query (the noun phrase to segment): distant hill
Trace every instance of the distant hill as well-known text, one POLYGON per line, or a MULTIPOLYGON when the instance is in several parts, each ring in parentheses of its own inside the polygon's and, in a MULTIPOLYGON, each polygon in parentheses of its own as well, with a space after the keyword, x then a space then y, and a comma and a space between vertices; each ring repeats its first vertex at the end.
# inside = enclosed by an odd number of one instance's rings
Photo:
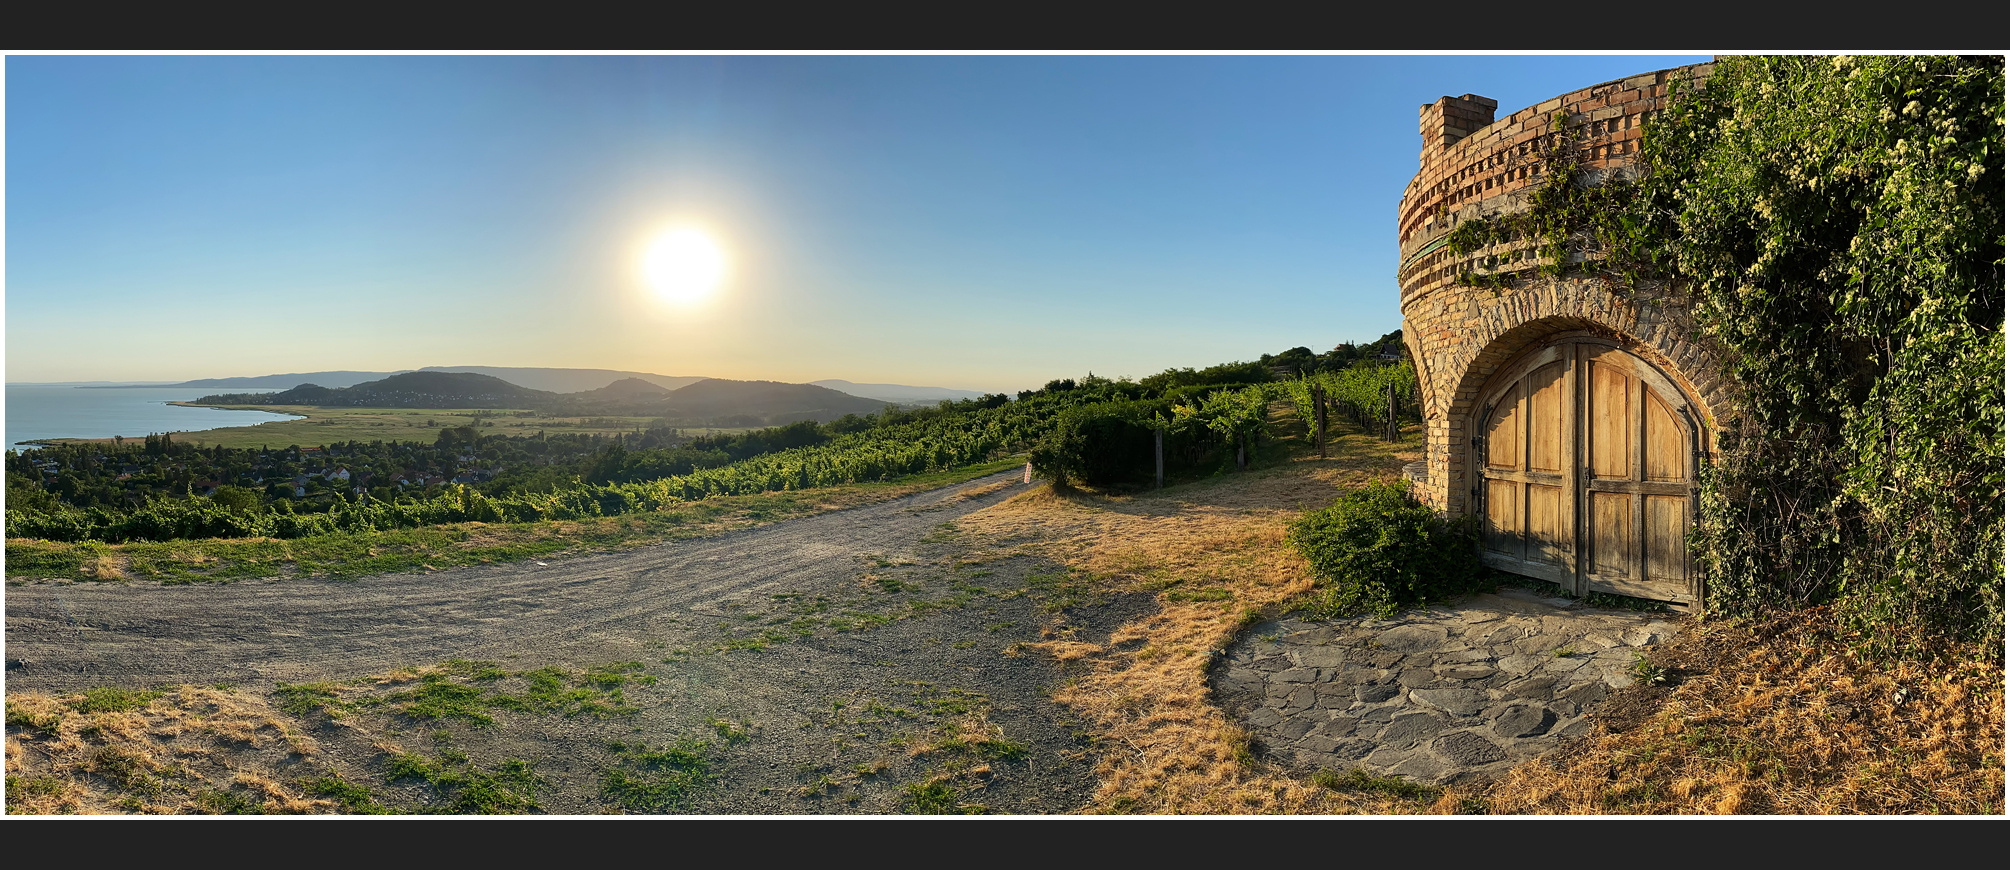
POLYGON ((212 395, 196 400, 206 404, 255 404, 401 408, 531 408, 549 404, 558 398, 557 394, 524 388, 490 376, 478 374, 419 371, 403 373, 345 388, 333 388, 308 383, 278 393, 212 395))
POLYGON ((210 389, 285 389, 305 384, 314 384, 330 388, 344 388, 402 373, 409 369, 395 372, 333 371, 201 379, 166 385, 174 387, 189 387, 210 389))
POLYGON ((661 416, 674 421, 687 421, 685 425, 742 426, 777 425, 808 419, 825 422, 850 414, 874 414, 884 409, 887 402, 859 397, 811 384, 790 384, 768 381, 740 381, 720 379, 707 379, 672 392, 664 401, 661 416))
POLYGON ((779 425, 803 420, 830 421, 848 414, 875 414, 887 407, 888 402, 854 396, 815 385, 715 379, 702 379, 673 391, 641 378, 623 378, 596 389, 562 394, 519 386, 486 374, 420 370, 341 388, 306 383, 278 393, 214 394, 195 400, 201 404, 252 405, 297 405, 393 408, 504 408, 533 409, 559 416, 609 415, 654 418, 672 426, 745 427, 779 425))
POLYGON ((521 387, 556 393, 575 393, 600 389, 622 379, 638 379, 669 390, 675 390, 705 379, 693 376, 666 376, 652 373, 599 369, 472 366, 427 366, 419 371, 473 373, 491 376, 521 387))
POLYGON ((890 384, 859 384, 840 379, 828 379, 811 382, 812 384, 855 396, 897 403, 937 402, 944 399, 957 400, 980 398, 984 394, 973 391, 949 388, 890 384))
POLYGON ((428 366, 415 370, 381 371, 331 371, 201 379, 177 383, 141 384, 135 381, 132 385, 183 387, 224 390, 237 389, 286 389, 305 384, 313 384, 328 388, 345 388, 413 371, 470 373, 486 375, 528 389, 557 393, 573 393, 598 389, 625 378, 640 379, 668 390, 674 390, 704 379, 696 376, 667 376, 650 373, 600 369, 472 366, 428 366))
POLYGON ((672 394, 672 390, 639 378, 625 378, 613 382, 602 388, 568 394, 568 398, 587 400, 643 401, 660 400, 672 394))

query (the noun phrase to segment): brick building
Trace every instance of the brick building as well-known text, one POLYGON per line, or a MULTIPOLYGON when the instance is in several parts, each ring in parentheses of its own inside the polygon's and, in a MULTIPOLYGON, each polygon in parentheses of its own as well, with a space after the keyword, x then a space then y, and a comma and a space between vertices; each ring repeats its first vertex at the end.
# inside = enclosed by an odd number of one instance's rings
POLYGON ((1555 139, 1557 116, 1581 132, 1584 163, 1593 174, 1625 173, 1638 157, 1641 125, 1661 108, 1673 78, 1708 76, 1712 65, 1702 63, 1596 85, 1496 118, 1497 101, 1468 93, 1420 107, 1421 163, 1399 206, 1401 308, 1405 340, 1417 370, 1425 423, 1425 458, 1405 470, 1418 497, 1449 516, 1479 516, 1482 560, 1501 569, 1554 581, 1573 592, 1604 591, 1691 605, 1702 593, 1683 540, 1696 518, 1696 471, 1712 452, 1727 394, 1708 351, 1696 343, 1685 303, 1646 291, 1619 291, 1596 279, 1542 277, 1530 242, 1505 243, 1455 259, 1445 246, 1447 234, 1459 221, 1526 209, 1528 190, 1540 180, 1540 149, 1555 139), (1458 283, 1463 270, 1508 274, 1516 279, 1497 290, 1458 283))

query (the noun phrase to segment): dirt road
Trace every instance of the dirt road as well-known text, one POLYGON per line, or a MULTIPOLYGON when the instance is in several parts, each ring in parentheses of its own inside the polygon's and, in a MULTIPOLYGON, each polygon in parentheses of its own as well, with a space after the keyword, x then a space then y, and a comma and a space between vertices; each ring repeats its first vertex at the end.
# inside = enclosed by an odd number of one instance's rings
POLYGON ((340 581, 296 578, 203 585, 28 583, 7 588, 7 692, 65 693, 105 686, 225 685, 265 698, 280 683, 343 681, 456 659, 493 661, 515 674, 538 668, 587 669, 627 661, 646 682, 627 685, 628 716, 603 719, 495 712, 499 726, 416 719, 371 707, 349 728, 316 725, 318 714, 299 719, 321 745, 317 759, 402 807, 438 807, 441 793, 387 774, 388 745, 424 734, 480 767, 522 757, 539 773, 538 810, 581 813, 628 811, 605 783, 622 758, 609 741, 712 738, 711 785, 679 801, 650 804, 651 810, 748 813, 887 812, 979 804, 993 812, 1062 812, 1080 806, 1095 783, 1078 725, 1050 697, 1066 674, 1048 658, 1013 651, 1059 627, 1092 639, 1156 606, 1151 595, 1054 596, 1058 565, 1023 555, 970 564, 950 521, 1025 490, 1016 470, 887 502, 700 539, 569 558, 340 581), (745 724, 752 741, 723 744, 708 735, 722 719, 745 724), (970 743, 973 728, 988 729, 997 742, 970 743))
POLYGON ((904 553, 939 524, 1019 491, 1017 470, 888 502, 704 539, 677 542, 616 553, 353 580, 292 579, 181 586, 39 583, 6 589, 7 676, 9 688, 60 691, 105 685, 141 687, 185 682, 255 684, 346 676, 453 658, 496 658, 535 650, 540 659, 594 661, 622 658, 639 635, 678 647, 677 629, 666 618, 713 615, 730 599, 810 590, 855 578, 861 556, 904 553))

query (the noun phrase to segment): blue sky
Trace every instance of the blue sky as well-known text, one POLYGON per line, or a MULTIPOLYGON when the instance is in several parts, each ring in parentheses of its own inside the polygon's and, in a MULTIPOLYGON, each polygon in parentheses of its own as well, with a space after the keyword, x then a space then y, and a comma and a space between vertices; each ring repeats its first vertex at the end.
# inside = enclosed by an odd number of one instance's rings
POLYGON ((825 377, 1010 391, 1085 372, 1134 376, 1376 336, 1397 328, 1395 205, 1418 160, 1417 106, 1449 93, 1495 97, 1504 113, 1587 85, 1708 56, 1004 57, 10 57, 6 58, 6 380, 177 379, 325 369, 393 369, 435 365, 574 366, 801 382, 825 377), (728 282, 702 307, 662 305, 635 277, 642 244, 668 225, 698 225, 719 241, 731 261, 728 282))

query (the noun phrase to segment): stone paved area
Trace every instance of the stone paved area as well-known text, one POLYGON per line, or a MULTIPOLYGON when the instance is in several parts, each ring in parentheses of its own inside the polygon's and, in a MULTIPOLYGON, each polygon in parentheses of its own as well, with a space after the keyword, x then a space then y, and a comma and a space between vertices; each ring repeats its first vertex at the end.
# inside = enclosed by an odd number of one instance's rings
POLYGON ((1676 616, 1584 607, 1573 601, 1509 589, 1471 597, 1455 605, 1409 611, 1389 620, 1366 618, 1314 622, 1288 618, 1254 626, 1229 650, 1213 676, 1216 694, 1278 761, 1307 767, 1366 771, 1438 784, 1495 774, 1590 729, 1589 712, 1614 689, 1629 685, 1636 651, 1671 637, 1676 616))

